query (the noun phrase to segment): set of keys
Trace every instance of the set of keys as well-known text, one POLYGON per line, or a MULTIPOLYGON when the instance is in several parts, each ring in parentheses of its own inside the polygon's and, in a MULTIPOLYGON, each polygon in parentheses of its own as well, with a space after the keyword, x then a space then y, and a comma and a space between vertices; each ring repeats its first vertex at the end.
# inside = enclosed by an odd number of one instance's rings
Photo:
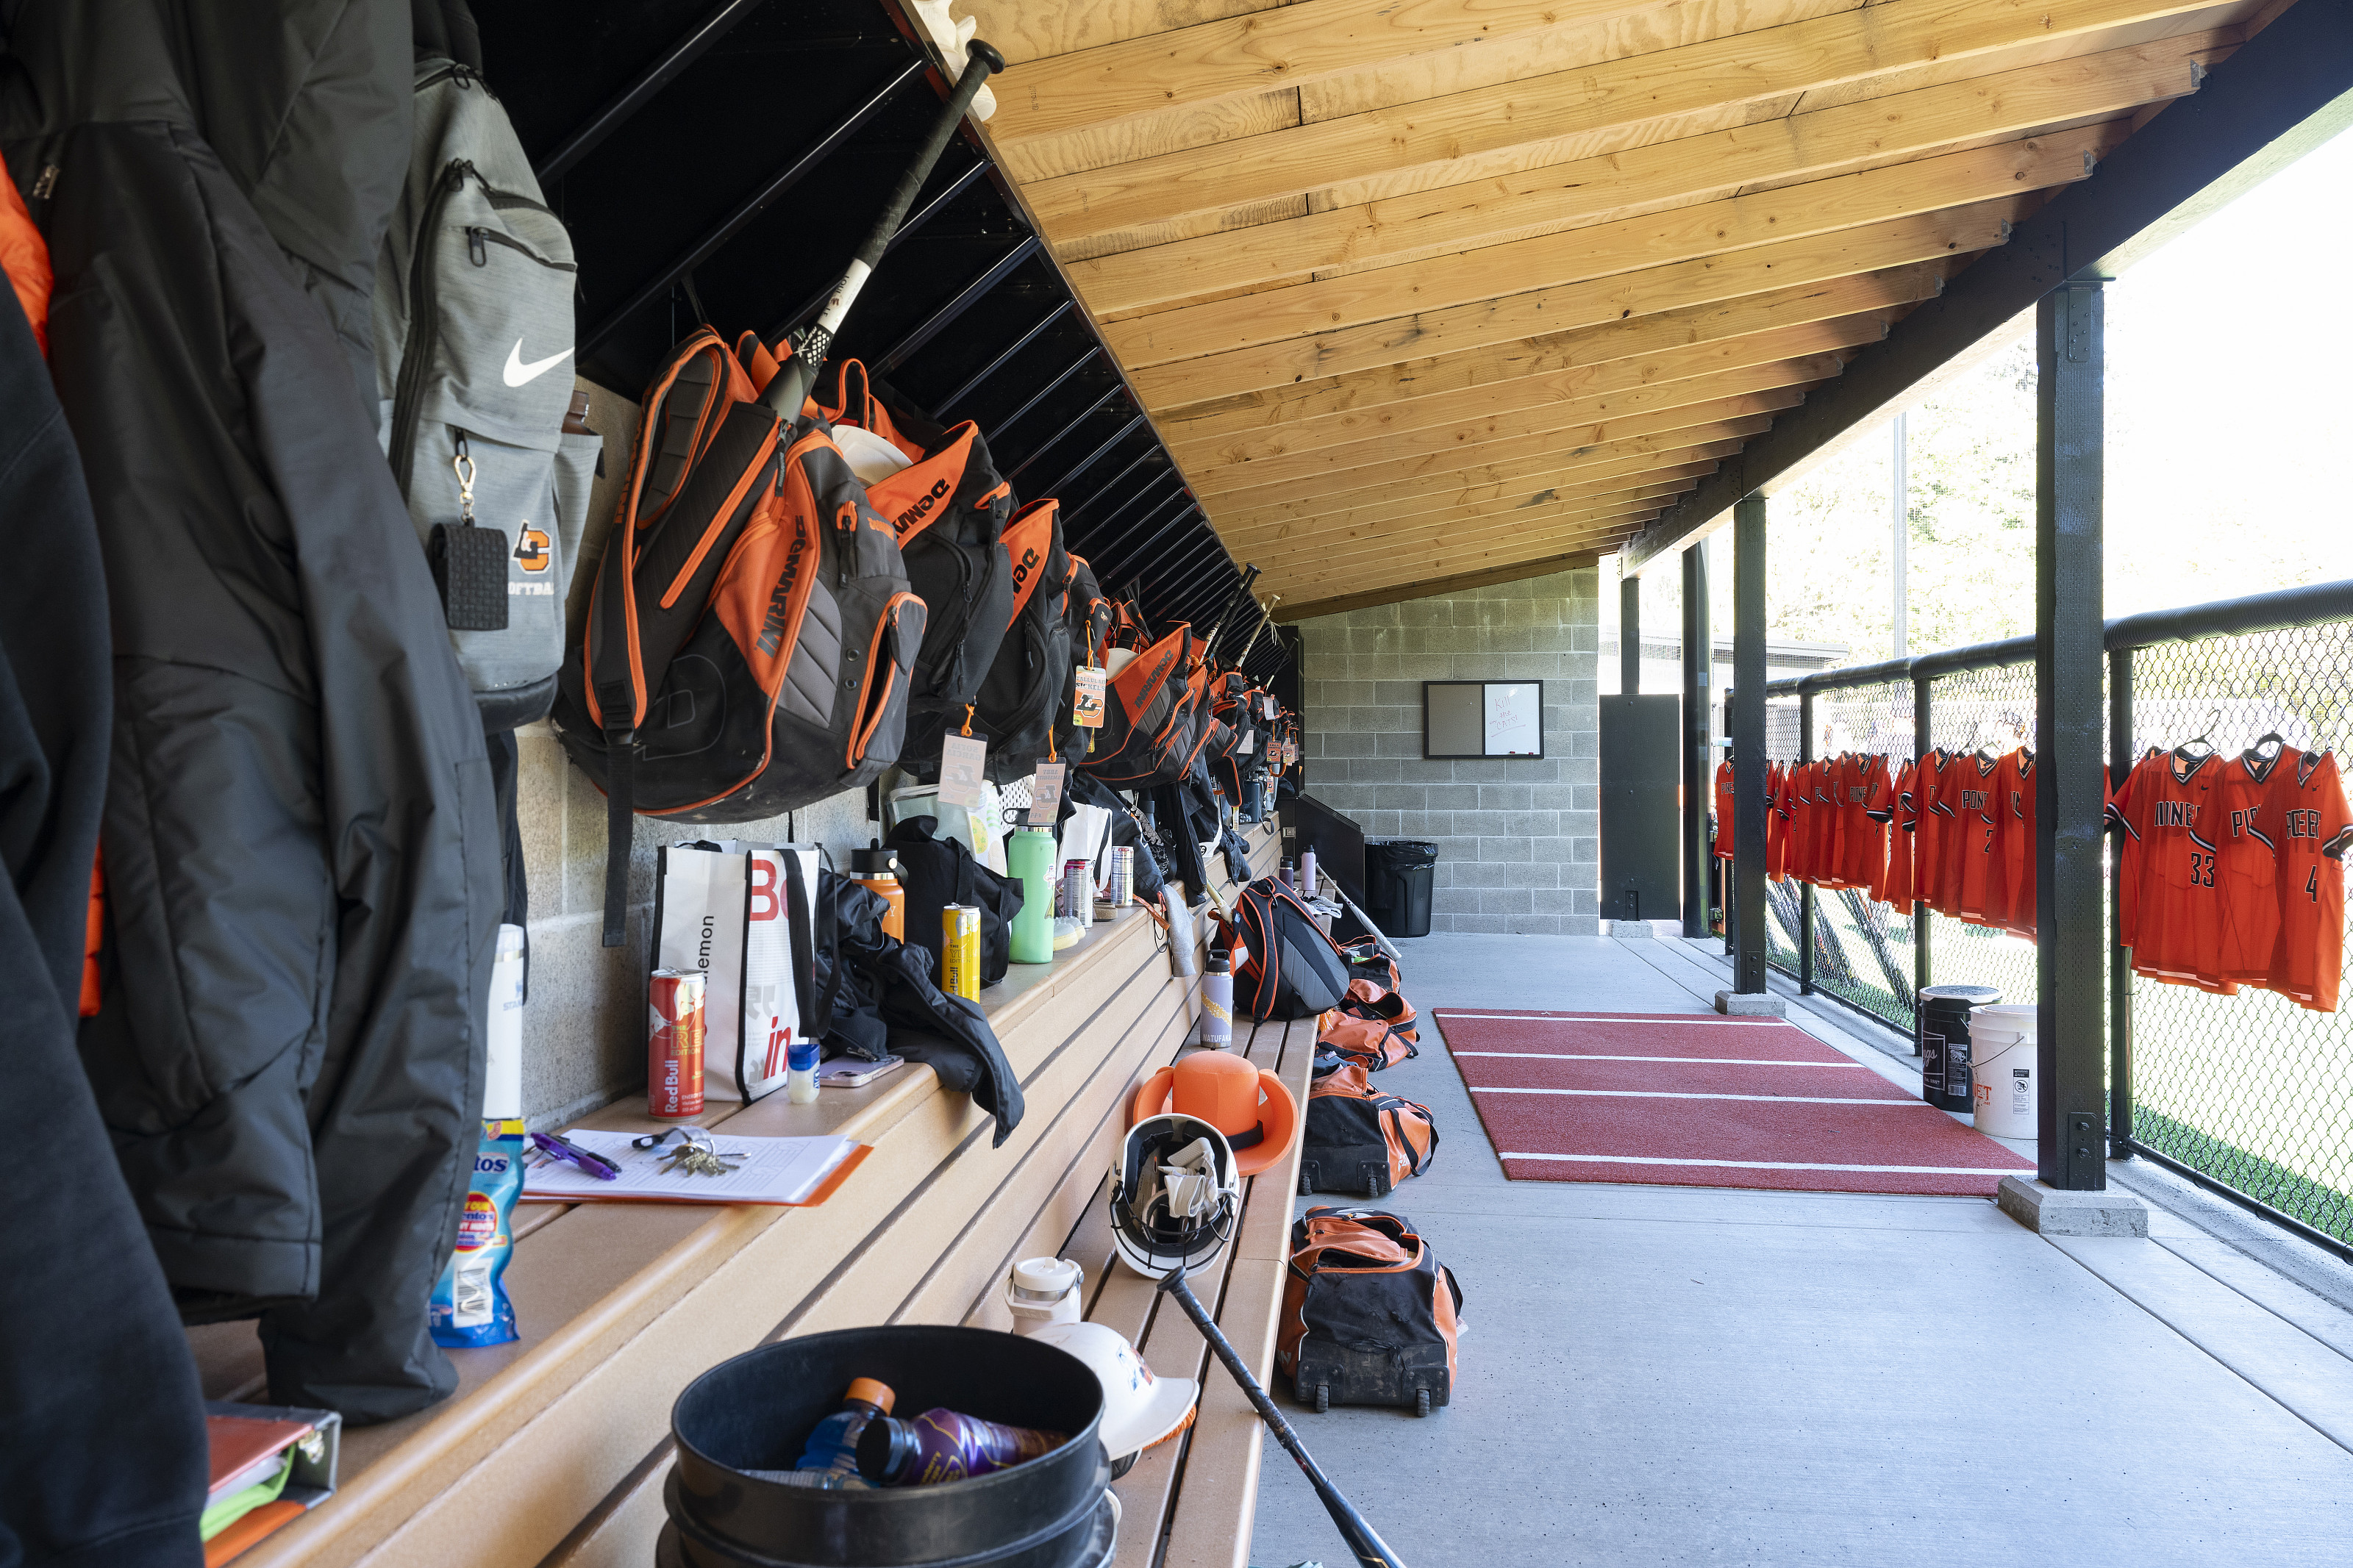
POLYGON ((746 1156, 741 1152, 720 1152, 709 1132, 698 1127, 676 1127, 659 1134, 649 1134, 632 1140, 632 1147, 642 1150, 659 1150, 674 1139, 679 1142, 666 1152, 659 1173, 712 1176, 728 1175, 740 1168, 746 1156))

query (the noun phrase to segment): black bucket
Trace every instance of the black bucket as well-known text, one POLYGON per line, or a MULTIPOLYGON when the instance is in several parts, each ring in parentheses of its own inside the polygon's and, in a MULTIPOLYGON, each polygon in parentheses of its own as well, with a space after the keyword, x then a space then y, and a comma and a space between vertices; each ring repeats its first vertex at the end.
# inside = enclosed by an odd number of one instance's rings
POLYGON ((1952 984, 1925 987, 1918 992, 1916 1046, 1922 1060, 1922 1099, 1931 1106, 1949 1111, 1969 1112, 1973 1110, 1969 1021, 1974 1007, 2000 1003, 2002 994, 1989 986, 1952 984))
POLYGON ((1053 1345, 1008 1333, 959 1327, 909 1326, 848 1330, 787 1340, 723 1362, 688 1385, 672 1408, 678 1457, 663 1494, 670 1522, 663 1530, 657 1563, 674 1568, 1091 1568, 1110 1467, 1096 1436, 1103 1406, 1100 1382, 1087 1365, 1053 1345), (909 1416, 939 1405, 1006 1424, 1068 1432, 1072 1440, 1036 1460, 973 1479, 898 1489, 836 1490, 790 1486, 744 1472, 792 1469, 817 1423, 838 1411, 851 1379, 875 1377, 894 1390, 896 1413, 909 1416))

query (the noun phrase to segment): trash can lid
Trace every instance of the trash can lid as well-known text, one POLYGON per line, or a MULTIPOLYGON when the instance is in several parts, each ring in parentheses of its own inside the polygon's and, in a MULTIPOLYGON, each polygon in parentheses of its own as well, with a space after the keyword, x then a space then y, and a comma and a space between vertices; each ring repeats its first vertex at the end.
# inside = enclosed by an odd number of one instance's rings
POLYGON ((2001 992, 1996 987, 1968 984, 1941 984, 1919 988, 1917 994, 1922 1000, 1940 1000, 1956 1001, 1975 1006, 1999 1003, 2001 998, 2001 992))

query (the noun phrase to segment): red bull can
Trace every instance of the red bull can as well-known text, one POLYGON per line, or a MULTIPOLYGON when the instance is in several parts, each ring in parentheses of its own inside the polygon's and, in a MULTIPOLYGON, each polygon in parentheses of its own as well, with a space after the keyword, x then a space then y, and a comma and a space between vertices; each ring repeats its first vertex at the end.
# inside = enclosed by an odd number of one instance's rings
POLYGON ((976 1001, 981 987, 980 910, 976 906, 946 905, 943 909, 943 948, 940 988, 948 994, 976 1001))
POLYGON ((649 978, 649 1115, 657 1120, 683 1121, 701 1117, 704 1109, 703 1083, 707 980, 703 973, 667 969, 655 971, 649 978))
POLYGON ((1118 908, 1127 908, 1134 902, 1134 849, 1133 846, 1113 846, 1110 852, 1109 903, 1118 908))

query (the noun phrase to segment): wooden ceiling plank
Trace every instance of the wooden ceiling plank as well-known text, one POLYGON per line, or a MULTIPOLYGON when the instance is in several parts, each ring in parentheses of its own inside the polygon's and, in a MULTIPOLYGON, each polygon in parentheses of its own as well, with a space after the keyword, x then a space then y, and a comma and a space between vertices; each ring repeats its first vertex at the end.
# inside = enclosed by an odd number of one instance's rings
POLYGON ((1124 366, 1138 368, 1479 301, 1850 229, 2084 180, 2094 160, 2124 137, 2122 121, 1905 163, 1612 224, 1494 246, 1456 256, 1358 272, 1104 325, 1104 341, 1124 366))
POLYGON ((1219 465, 1240 467, 1369 441, 1406 438, 1429 430, 1545 406, 1606 405, 1610 399, 1634 399, 1620 406, 1654 406, 1670 398, 1701 401, 1696 384, 1738 376, 1723 384, 1732 391, 1754 391, 1835 373, 1811 369, 1792 375, 1792 363, 1868 344, 1883 338, 1892 313, 1883 311, 1800 325, 1496 384, 1473 392, 1390 405, 1356 414, 1294 425, 1246 440, 1183 444, 1165 420, 1161 426, 1171 453, 1192 472, 1207 473, 1219 465))
POLYGON ((1297 86, 1396 59, 1468 47, 1509 50, 1517 34, 1602 23, 1656 4, 1657 0, 1300 0, 1294 4, 1063 54, 1008 76, 997 86, 998 113, 990 129, 1000 145, 1012 145, 1090 126, 1230 96, 1297 86))
POLYGON ((1549 233, 1585 228, 1633 216, 1828 176, 1867 161, 1911 159, 1971 141, 1995 142, 2067 123, 2115 115, 2193 90, 2191 68, 2216 53, 2211 34, 1989 75, 1514 174, 1504 179, 1330 210, 1072 264, 1070 278, 1097 310, 1107 314, 1198 299, 1280 279, 1301 279, 1320 269, 1395 264, 1549 233))
POLYGON ((1452 542, 1482 546, 1497 539, 1529 533, 1535 529, 1585 519, 1614 517, 1632 510, 1662 510, 1668 502, 1694 487, 1696 480, 1644 486, 1573 502, 1540 502, 1514 509, 1517 516, 1458 512, 1434 514, 1437 521, 1391 534, 1323 547, 1303 547, 1280 555, 1269 551, 1250 551, 1248 561, 1269 573, 1312 572, 1324 563, 1345 563, 1380 557, 1384 552, 1412 552, 1425 545, 1452 542))
POLYGON ((2063 0, 2032 6, 2011 0, 1889 0, 1870 8, 1868 27, 1843 12, 1464 93, 1038 182, 1024 191, 1049 236, 1056 240, 1427 168, 1471 177, 1580 155, 1573 151, 1546 152, 1568 138, 1607 128, 1771 99, 1931 60, 1948 60, 2209 7, 2213 0, 2063 0))
POLYGON ((978 36, 997 47, 1010 65, 1030 62, 1153 35, 1164 34, 1219 18, 1273 9, 1283 0, 956 0, 955 12, 976 21, 978 36))
POLYGON ((1308 602, 1279 605, 1272 619, 1285 625, 1352 611, 1417 600, 1595 566, 1609 549, 1596 549, 1415 584, 1391 585, 1308 602))
MULTIPOLYGON (((1720 425, 1639 437, 1571 452, 1543 441, 1523 443, 1515 452, 1489 451, 1473 463, 1437 469, 1418 478, 1284 498, 1279 504, 1335 513, 1373 502, 1464 489, 1487 484, 1526 479, 1531 489, 1599 475, 1579 472, 1630 460, 1635 471, 1655 464, 1677 464, 1735 454, 1742 441, 1769 426, 1771 416, 1760 416, 1720 425)), ((1219 512, 1209 512, 1213 527, 1219 522, 1219 512)), ((1244 513, 1233 508, 1237 522, 1244 513)))
POLYGON ((1934 297, 1943 288, 1943 266, 1926 263, 1843 278, 1435 358, 1428 358, 1210 404, 1155 412, 1171 450, 1230 451, 1236 458, 1301 449, 1423 417, 1406 405, 1454 406, 1456 400, 1575 372, 1707 349, 1719 343, 1778 342, 1796 330, 1846 319, 1885 317, 1892 310, 1934 297))
POLYGON ((1344 521, 1370 525, 1456 504, 1510 496, 1521 499, 1547 488, 1560 489, 1606 480, 1613 484, 1635 482, 1627 476, 1664 475, 1668 469, 1707 466, 1739 450, 1737 439, 1700 443, 1689 447, 1626 454, 1596 459, 1569 459, 1544 457, 1482 466, 1409 485, 1380 487, 1292 501, 1254 512, 1223 508, 1223 518, 1212 518, 1212 526, 1244 535, 1267 524, 1308 528, 1344 521))
POLYGON ((1260 581, 1268 591, 1282 593, 1285 598, 1306 598, 1355 586, 1367 587, 1492 567, 1562 553, 1565 550, 1588 546, 1604 537, 1625 537, 1656 514, 1656 509, 1636 508, 1616 517, 1584 520, 1491 543, 1464 547, 1450 544, 1409 554, 1302 573, 1267 573, 1260 581))
POLYGON ((1398 319, 1146 368, 1122 362, 1136 392, 1149 407, 1183 407, 1209 399, 1394 365, 1399 362, 1581 329, 1915 263, 1957 261, 2000 244, 2021 201, 2013 197, 1621 275, 1605 279, 1489 299, 1447 310, 1419 310, 1398 319))
POLYGON ((1633 436, 1690 425, 1718 408, 1736 414, 1769 414, 1806 400, 1801 389, 1828 380, 1846 365, 1837 355, 1810 355, 1803 360, 1781 360, 1773 373, 1757 366, 1589 400, 1550 402, 1454 426, 1440 426, 1247 463, 1185 463, 1204 500, 1281 484, 1349 484, 1353 471, 1433 456, 1445 462, 1496 443, 1543 436, 1571 445, 1588 445, 1604 429, 1633 436))
MULTIPOLYGON (((1385 529, 1419 524, 1434 512, 1455 510, 1466 516, 1484 516, 1516 509, 1544 488, 1499 483, 1460 489, 1443 499, 1414 498, 1330 514, 1307 516, 1259 524, 1247 529, 1219 528, 1238 556, 1246 550, 1275 548, 1291 540, 1371 538, 1385 529)), ((1654 468, 1655 458, 1647 458, 1588 471, 1605 474, 1609 467, 1623 467, 1627 473, 1550 487, 1554 499, 1568 500, 1653 487, 1680 487, 1712 474, 1716 465, 1711 460, 1654 468)))
POLYGON ((1628 452, 1626 441, 1666 439, 1673 432, 1722 426, 1731 435, 1730 426, 1756 424, 1758 432, 1769 423, 1769 416, 1802 402, 1802 393, 1786 389, 1777 393, 1721 399, 1707 404, 1665 410, 1649 416, 1499 438, 1452 450, 1410 455, 1389 462, 1373 463, 1304 480, 1294 479, 1217 493, 1195 490, 1214 519, 1220 504, 1253 506, 1301 494, 1338 493, 1446 477, 1470 468, 1551 456, 1560 460, 1607 450, 1628 452))

